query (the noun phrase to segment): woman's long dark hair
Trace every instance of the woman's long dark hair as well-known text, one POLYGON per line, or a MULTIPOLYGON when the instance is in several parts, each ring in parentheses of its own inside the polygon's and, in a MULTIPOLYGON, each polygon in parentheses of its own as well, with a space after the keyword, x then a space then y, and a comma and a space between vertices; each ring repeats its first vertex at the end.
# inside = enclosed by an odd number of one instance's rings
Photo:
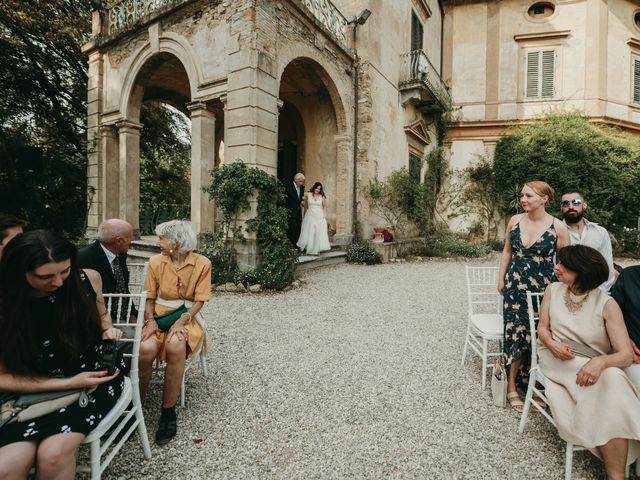
POLYGON ((322 197, 326 197, 325 193, 324 192, 323 185, 319 182, 315 182, 309 191, 313 194, 314 193, 316 188, 319 186, 321 190, 320 191, 320 195, 321 193, 322 197))
POLYGON ((95 301, 83 286, 76 258, 77 250, 72 243, 54 233, 43 230, 32 230, 16 237, 7 244, 0 260, 0 340, 0 362, 7 372, 22 375, 35 376, 47 373, 42 370, 41 347, 38 342, 37 330, 38 319, 32 318, 33 287, 27 281, 26 274, 47 263, 71 260, 70 274, 61 287, 55 291, 55 333, 54 344, 60 355, 69 359, 74 359, 100 341, 101 331, 100 318, 95 301))

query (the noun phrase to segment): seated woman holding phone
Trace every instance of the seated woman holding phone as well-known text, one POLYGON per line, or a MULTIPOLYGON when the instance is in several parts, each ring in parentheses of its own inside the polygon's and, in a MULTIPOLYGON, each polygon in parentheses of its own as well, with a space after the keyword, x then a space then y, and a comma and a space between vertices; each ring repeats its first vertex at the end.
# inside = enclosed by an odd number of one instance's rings
POLYGON ((620 308, 614 300, 597 287, 608 279, 608 266, 601 254, 594 249, 583 245, 573 245, 559 250, 556 272, 559 281, 547 287, 541 306, 538 330, 540 367, 547 380, 546 393, 561 439, 588 448, 603 461, 608 479, 624 479, 625 465, 632 463, 640 453, 640 394, 621 369, 630 365, 633 359, 632 349, 620 308))
POLYGON ((35 230, 14 237, 6 246, 0 264, 0 389, 2 408, 0 415, 0 479, 26 479, 31 468, 35 466, 37 478, 58 479, 71 479, 75 477, 77 447, 113 407, 121 394, 124 383, 122 361, 112 373, 103 366, 103 339, 113 340, 121 337, 122 332, 114 327, 103 300, 100 275, 96 271, 79 269, 76 260, 76 247, 70 242, 49 231, 35 230), (62 400, 65 406, 49 401, 39 403, 40 410, 29 417, 29 409, 16 408, 16 399, 61 395, 72 401, 62 400))
POLYGON ((211 263, 208 258, 193 252, 197 244, 197 237, 189 221, 173 220, 158 225, 155 230, 161 253, 150 258, 144 289, 148 292, 139 361, 140 388, 141 398, 145 397, 151 379, 153 361, 157 358, 166 362, 161 415, 155 443, 162 445, 172 440, 177 432, 177 419, 175 408, 184 372, 186 359, 203 347, 205 336, 200 311, 205 302, 211 298, 211 263))

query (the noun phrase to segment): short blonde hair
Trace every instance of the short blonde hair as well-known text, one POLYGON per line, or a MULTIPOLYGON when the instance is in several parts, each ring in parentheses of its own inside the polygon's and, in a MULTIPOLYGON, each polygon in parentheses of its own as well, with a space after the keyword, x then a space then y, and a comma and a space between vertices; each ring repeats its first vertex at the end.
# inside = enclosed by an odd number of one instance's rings
POLYGON ((171 242, 177 243, 179 250, 184 253, 193 251, 197 245, 197 236, 190 222, 185 220, 172 220, 160 224, 156 226, 155 231, 156 234, 163 237, 171 242))
POLYGON ((535 180, 531 181, 525 183, 524 186, 527 186, 533 190, 537 194, 541 196, 547 196, 548 198, 547 204, 551 202, 555 194, 555 190, 547 183, 543 181, 535 180))

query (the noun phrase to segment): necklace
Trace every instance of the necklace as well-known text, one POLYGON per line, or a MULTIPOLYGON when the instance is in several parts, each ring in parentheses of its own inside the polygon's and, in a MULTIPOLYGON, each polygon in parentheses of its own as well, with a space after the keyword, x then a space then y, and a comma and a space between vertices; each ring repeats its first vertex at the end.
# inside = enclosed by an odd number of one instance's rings
POLYGON ((575 302, 571 297, 571 293, 568 287, 565 292, 563 297, 565 305, 570 313, 574 314, 582 309, 589 296, 589 292, 581 299, 575 302))

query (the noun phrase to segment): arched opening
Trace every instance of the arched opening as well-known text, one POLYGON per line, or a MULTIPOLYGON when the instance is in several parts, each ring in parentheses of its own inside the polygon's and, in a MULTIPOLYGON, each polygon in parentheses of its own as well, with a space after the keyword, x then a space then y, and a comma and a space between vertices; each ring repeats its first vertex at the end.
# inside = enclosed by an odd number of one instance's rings
POLYGON ((338 158, 335 138, 339 131, 338 121, 330 88, 335 87, 327 84, 328 74, 319 64, 309 58, 297 58, 287 65, 281 77, 279 97, 282 102, 279 114, 278 127, 278 177, 283 183, 292 182, 296 172, 303 172, 307 178, 305 184, 308 189, 314 182, 319 181, 323 184, 327 196, 328 218, 330 234, 336 230, 336 220, 340 213, 336 211, 338 192, 338 158))
POLYGON ((140 205, 139 218, 141 235, 153 235, 155 226, 160 223, 175 218, 190 218, 190 193, 191 177, 190 173, 191 127, 187 106, 191 98, 188 74, 182 64, 173 54, 161 53, 148 60, 136 78, 135 95, 142 96, 140 103, 139 122, 143 125, 140 140, 140 205))
POLYGON ((125 127, 119 129, 120 169, 120 210, 127 219, 131 219, 142 235, 150 235, 158 223, 175 218, 190 218, 197 231, 214 228, 214 209, 201 188, 210 182, 209 172, 221 159, 223 128, 221 102, 193 102, 190 78, 181 60, 172 53, 162 52, 152 56, 145 61, 135 77, 127 103, 125 127))

